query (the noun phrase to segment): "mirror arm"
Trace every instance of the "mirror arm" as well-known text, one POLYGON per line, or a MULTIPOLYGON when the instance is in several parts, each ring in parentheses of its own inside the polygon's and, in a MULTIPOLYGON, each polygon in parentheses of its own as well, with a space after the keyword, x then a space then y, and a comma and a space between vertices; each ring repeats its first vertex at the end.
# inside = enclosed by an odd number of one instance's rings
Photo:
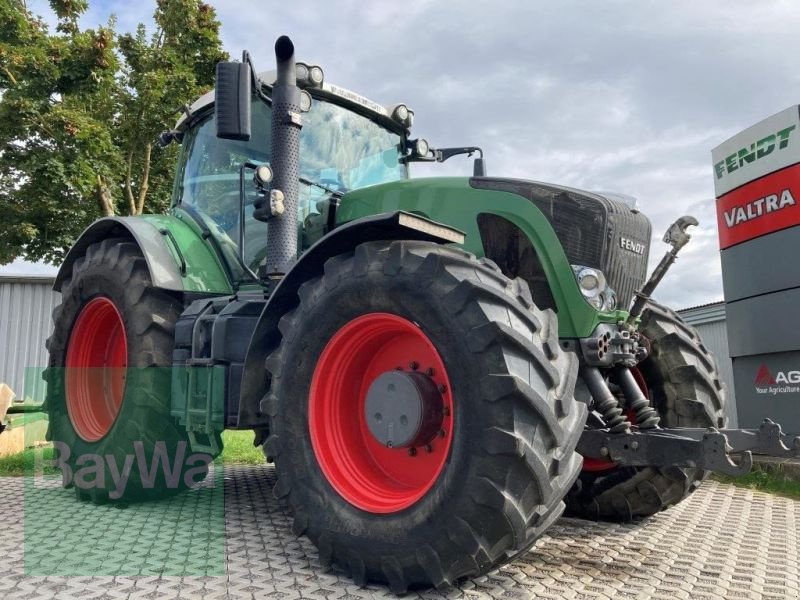
POLYGON ((483 158, 483 152, 481 148, 477 147, 455 147, 453 148, 446 148, 435 150, 433 151, 437 162, 444 162, 450 158, 457 155, 466 154, 470 158, 475 152, 479 152, 479 158, 483 158))
POLYGON ((265 94, 262 90, 252 58, 248 51, 244 50, 242 53, 242 63, 248 64, 250 67, 252 85, 252 89, 260 99, 269 105, 273 104, 271 98, 265 94))

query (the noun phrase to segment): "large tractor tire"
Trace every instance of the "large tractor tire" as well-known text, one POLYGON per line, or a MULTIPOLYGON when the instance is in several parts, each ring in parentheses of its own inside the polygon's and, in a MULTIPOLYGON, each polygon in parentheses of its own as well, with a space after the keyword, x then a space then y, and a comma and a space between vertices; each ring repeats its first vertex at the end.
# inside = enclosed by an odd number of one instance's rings
POLYGON ((280 320, 281 343, 265 362, 273 381, 261 409, 270 416, 270 434, 263 449, 275 460, 278 478, 274 495, 287 498, 297 535, 306 534, 319 549, 321 561, 343 567, 360 586, 369 581, 385 582, 398 594, 413 586, 442 586, 486 572, 526 550, 563 513, 562 499, 580 472, 581 458, 574 450, 584 425, 586 410, 573 396, 577 370, 576 358, 560 350, 555 313, 536 309, 524 281, 507 279, 494 264, 459 250, 422 242, 365 242, 352 253, 329 258, 322 275, 301 286, 299 305, 280 320))
POLYGON ((53 441, 64 464, 64 484, 75 488, 78 497, 101 503, 110 500, 132 500, 168 496, 205 477, 209 457, 191 454, 186 434, 170 416, 171 363, 175 323, 182 309, 180 301, 169 293, 152 287, 145 261, 137 244, 126 238, 116 238, 89 245, 84 256, 77 259, 62 285, 62 303, 53 311, 54 331, 47 343, 50 356, 45 378, 48 382, 46 405, 49 418, 47 439, 53 441), (129 481, 117 485, 127 461, 131 462, 129 481))
MULTIPOLYGON (((703 344, 696 330, 685 323, 676 312, 651 301, 643 312, 640 330, 650 343, 651 349, 649 357, 637 366, 644 390, 661 417, 661 427, 721 428, 726 425, 726 399, 716 360, 703 344)), ((611 463, 587 460, 583 472, 567 499, 567 515, 597 520, 626 521, 655 514, 680 502, 691 494, 709 474, 705 471, 692 468, 617 467, 611 463)))

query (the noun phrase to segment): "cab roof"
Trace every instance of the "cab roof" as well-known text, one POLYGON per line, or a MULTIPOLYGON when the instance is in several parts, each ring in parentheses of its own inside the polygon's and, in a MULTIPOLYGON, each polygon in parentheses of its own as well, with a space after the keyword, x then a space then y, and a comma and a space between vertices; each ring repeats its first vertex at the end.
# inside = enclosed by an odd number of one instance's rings
MULTIPOLYGON (((407 133, 410 126, 406 127, 391 116, 400 104, 382 105, 345 88, 324 81, 319 87, 298 85, 314 97, 325 99, 346 107, 376 121, 380 124, 399 133, 407 133)), ((215 97, 215 90, 211 90, 201 96, 190 105, 176 123, 175 130, 180 132, 184 131, 193 125, 196 117, 214 105, 215 97)), ((276 78, 276 70, 271 70, 258 73, 257 78, 265 92, 269 95, 276 78)), ((413 116, 413 110, 408 110, 413 116)))

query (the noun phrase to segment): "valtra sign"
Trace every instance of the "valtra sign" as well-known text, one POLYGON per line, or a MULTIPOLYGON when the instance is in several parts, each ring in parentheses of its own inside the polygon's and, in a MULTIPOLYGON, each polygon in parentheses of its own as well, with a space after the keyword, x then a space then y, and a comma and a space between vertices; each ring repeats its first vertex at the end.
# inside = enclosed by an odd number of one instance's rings
POLYGON ((717 213, 720 248, 724 249, 735 244, 799 224, 800 218, 800 163, 763 177, 726 194, 717 200, 717 213))
POLYGON ((713 150, 718 227, 721 249, 773 232, 800 224, 800 114, 800 107, 794 106, 768 118, 738 134, 713 150))

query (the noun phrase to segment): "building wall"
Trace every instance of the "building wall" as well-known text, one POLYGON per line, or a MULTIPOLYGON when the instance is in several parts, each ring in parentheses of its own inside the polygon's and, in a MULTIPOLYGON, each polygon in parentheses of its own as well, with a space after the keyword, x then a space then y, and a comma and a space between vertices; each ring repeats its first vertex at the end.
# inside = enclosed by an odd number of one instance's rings
POLYGON ((32 400, 39 402, 44 399, 44 383, 41 379, 41 369, 47 365, 47 354, 45 342, 52 329, 52 310, 60 301, 60 294, 52 290, 53 278, 15 277, 1 276, 0 281, 0 381, 8 384, 16 394, 19 401, 28 397, 32 400))
POLYGON ((729 427, 738 427, 738 420, 735 395, 732 362, 729 353, 725 306, 723 302, 681 310, 679 313, 685 321, 695 327, 707 348, 713 353, 717 360, 719 366, 721 377, 727 391, 729 418, 729 427))

